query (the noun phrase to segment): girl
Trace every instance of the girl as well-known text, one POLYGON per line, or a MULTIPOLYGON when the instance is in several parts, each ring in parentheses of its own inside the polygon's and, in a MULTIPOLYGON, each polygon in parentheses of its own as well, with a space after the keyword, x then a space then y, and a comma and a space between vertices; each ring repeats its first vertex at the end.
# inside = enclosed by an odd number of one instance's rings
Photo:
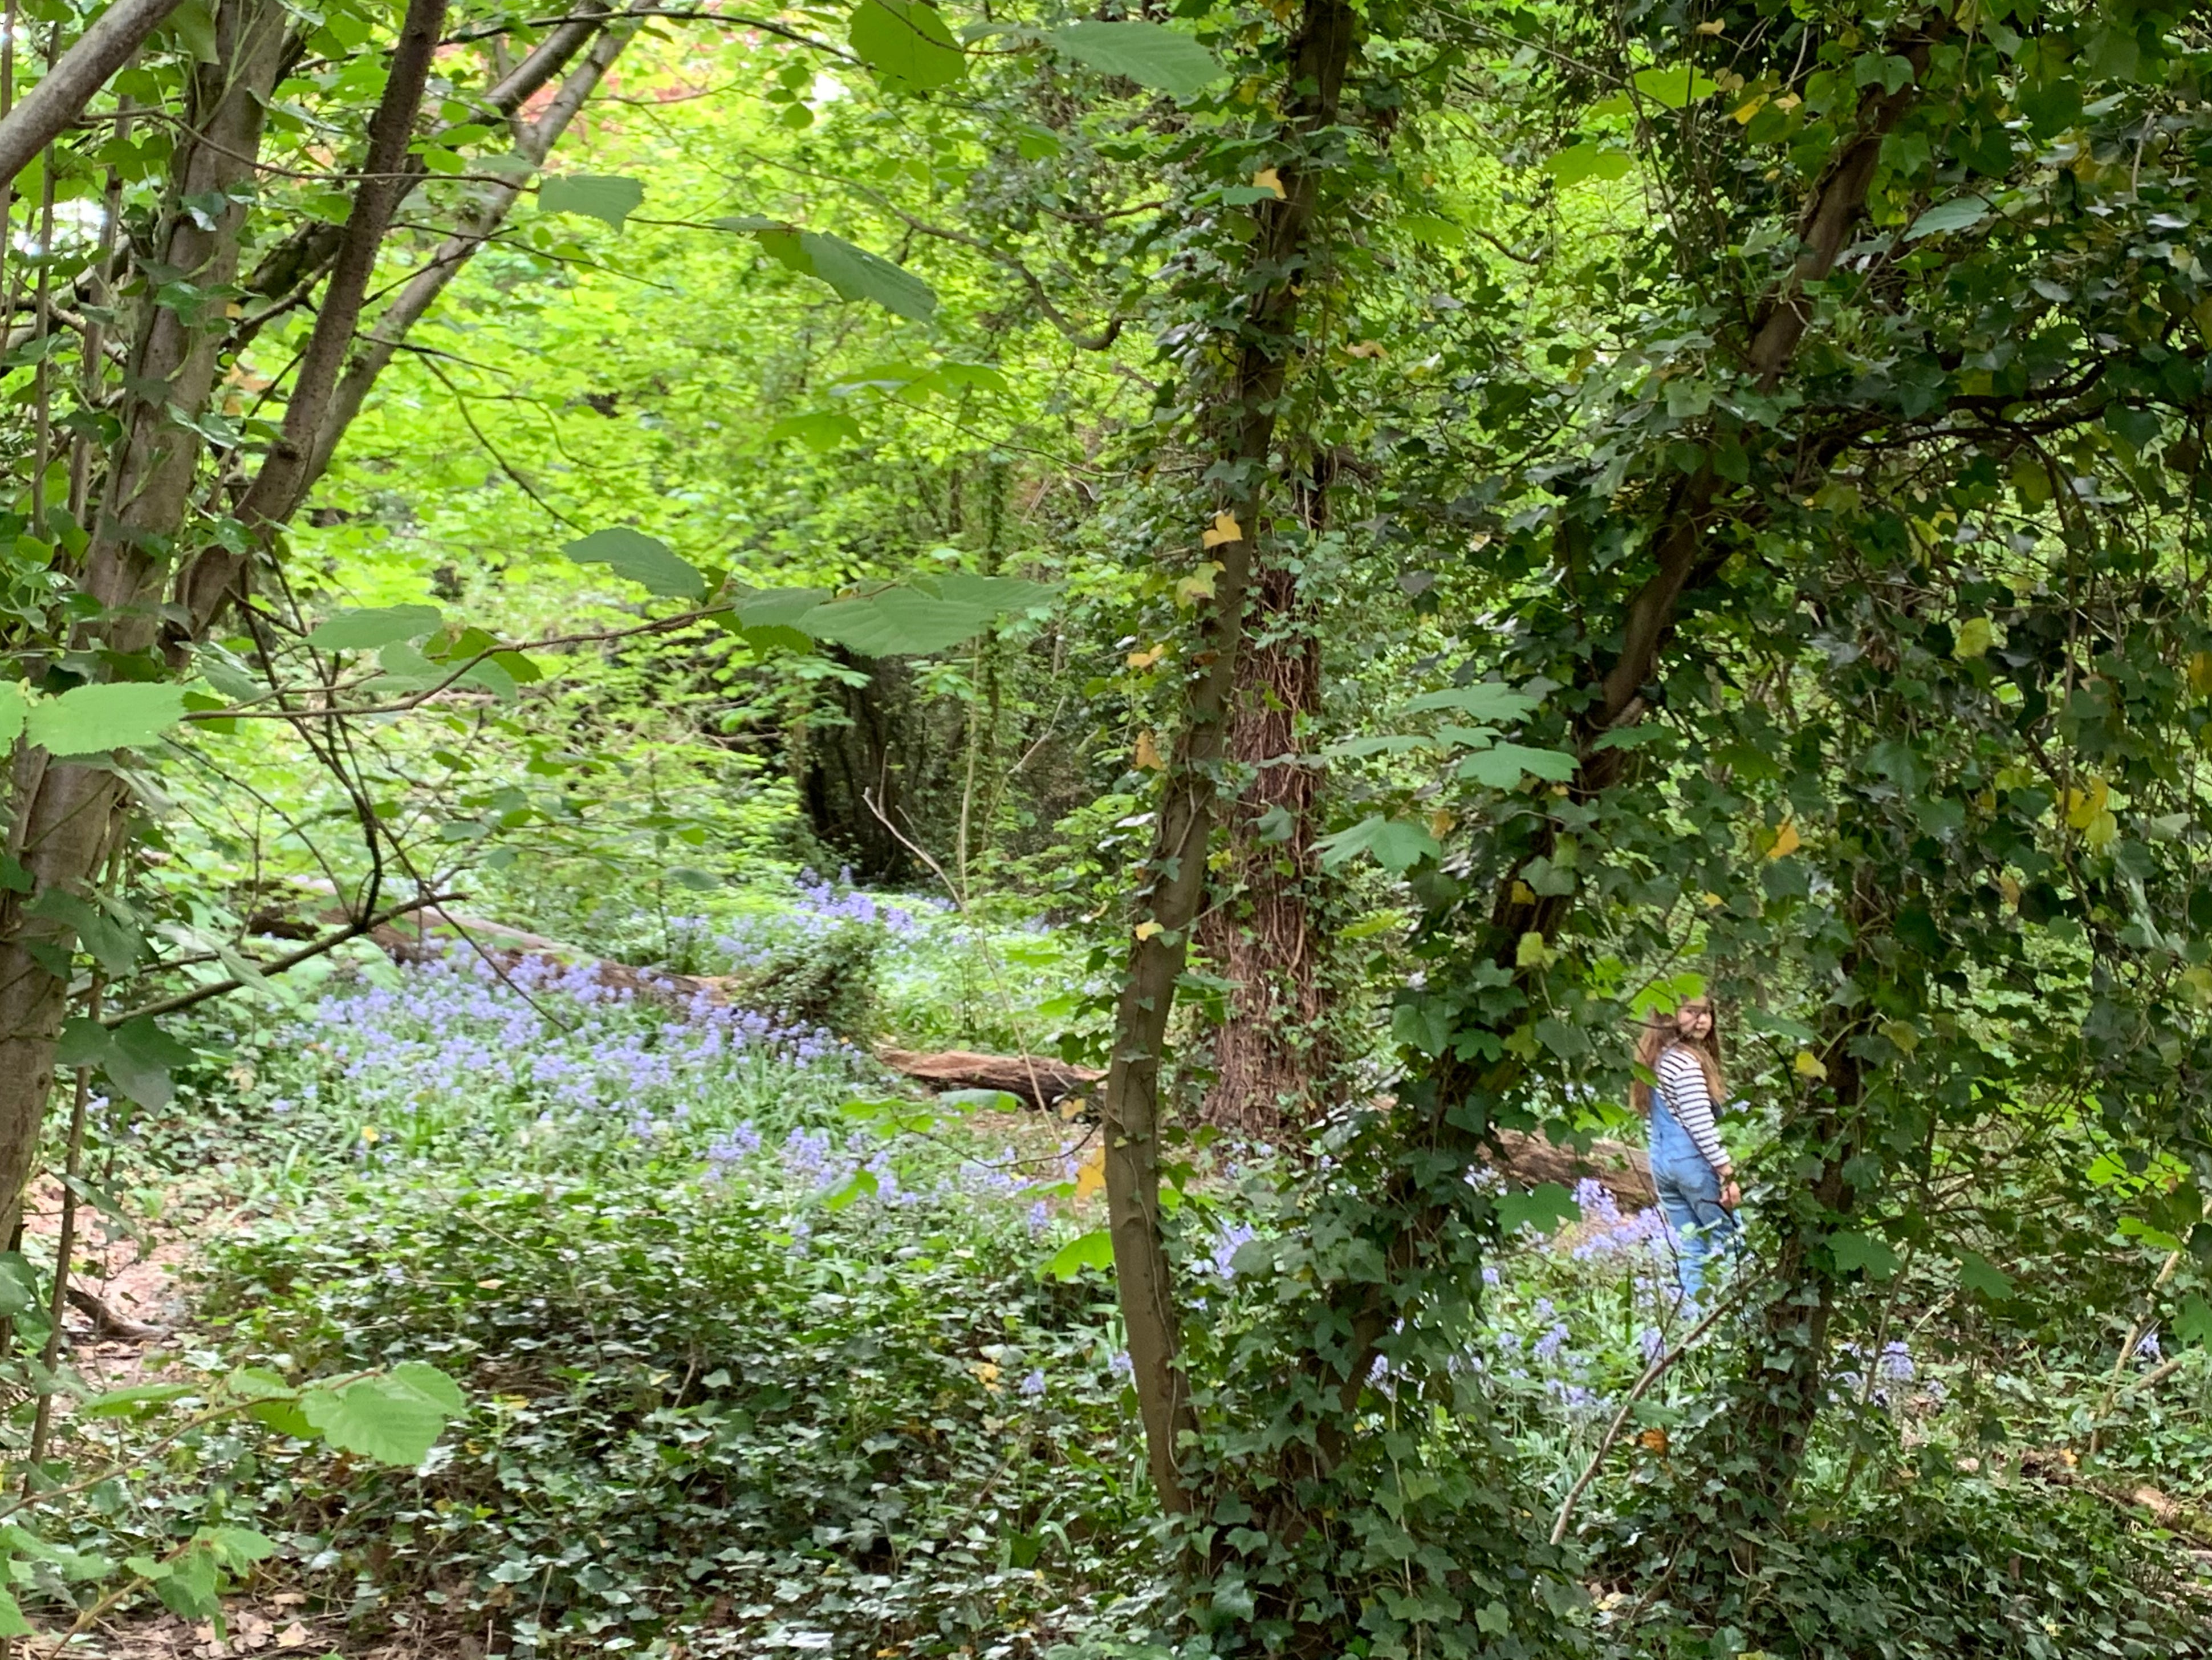
POLYGON ((1741 1201, 1731 1160, 1717 1134, 1716 1112, 1725 1094, 1713 1006, 1708 999, 1686 1000, 1672 1017, 1654 1015, 1638 1042, 1636 1064, 1657 1079, 1656 1089, 1638 1078, 1631 1084, 1631 1103, 1649 1119, 1650 1167, 1660 1206, 1675 1248, 1678 1280, 1683 1299, 1693 1303, 1702 1288, 1707 1262, 1716 1250, 1732 1243, 1740 1228, 1735 1213, 1741 1201))

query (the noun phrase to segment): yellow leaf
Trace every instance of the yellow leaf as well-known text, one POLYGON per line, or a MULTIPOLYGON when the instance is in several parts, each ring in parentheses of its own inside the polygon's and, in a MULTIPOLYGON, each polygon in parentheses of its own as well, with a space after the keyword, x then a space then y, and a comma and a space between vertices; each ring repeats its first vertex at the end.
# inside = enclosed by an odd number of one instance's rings
POLYGON ((1154 734, 1148 730, 1139 733, 1135 743, 1133 755, 1133 764, 1139 769, 1164 770, 1164 763, 1158 750, 1154 734))
POLYGON ((1455 815, 1448 810, 1440 808, 1432 812, 1428 818, 1428 828, 1432 836, 1440 840, 1449 831, 1455 822, 1455 815))
POLYGON ((1800 1049, 1792 1061, 1793 1069, 1797 1074, 1809 1080, 1819 1080, 1826 1078, 1826 1070, 1823 1062, 1809 1050, 1800 1049))
POLYGON ((1254 187, 1269 192, 1279 199, 1285 198, 1286 193, 1276 168, 1270 167, 1258 170, 1253 176, 1252 184, 1254 187))
POLYGON ((361 1140, 367 1144, 375 1144, 380 1139, 380 1132, 374 1125, 364 1125, 361 1131, 361 1140))
POLYGON ((1774 99, 1772 102, 1776 108, 1786 111, 1796 108, 1802 102, 1802 99, 1795 94, 1786 94, 1774 99))
POLYGON ((1993 628, 1986 617, 1977 617, 1966 621, 1958 630, 1954 654, 1960 660, 1975 659, 1984 655, 1993 642, 1993 628))
POLYGON ((1702 895, 1703 902, 1708 909, 1718 909, 1726 903, 1723 897, 1718 893, 1708 891, 1702 895))
POLYGON ((1769 98, 1761 93, 1747 100, 1732 112, 1733 117, 1740 125, 1747 125, 1760 110, 1766 106, 1769 98))
POLYGON ((1700 35, 1717 36, 1723 33, 1724 24, 1723 20, 1715 19, 1701 22, 1697 25, 1695 32, 1700 35))
POLYGON ((1879 1029, 1880 1033, 1902 1052, 1909 1055, 1915 1051, 1920 1040, 1917 1029, 1906 1023, 1899 1021, 1885 1021, 1879 1029))
POLYGON ((1516 946, 1516 966, 1522 968, 1547 967, 1555 958, 1555 954, 1548 949, 1543 933, 1530 930, 1522 934, 1516 946))
POLYGON ((1793 821, 1785 820, 1777 831, 1773 845, 1768 849, 1766 856, 1771 860, 1778 860, 1798 850, 1802 844, 1802 840, 1793 821))
POLYGON ((2212 652, 2200 651, 2191 656, 2188 666, 2188 681, 2191 691, 2201 697, 2212 696, 2212 652))
POLYGON ((2107 809, 2096 813, 2084 828, 2084 842, 2094 852, 2100 852, 2118 839, 2119 829, 2116 816, 2107 809))
POLYGON ((2100 777, 2092 777, 2087 790, 2066 790, 2064 797, 2067 820, 2071 828, 2087 832, 2099 816, 2105 812, 2109 795, 2109 785, 2100 777))
POLYGON ((1103 1141, 1088 1155, 1079 1167, 1075 1196, 1078 1202, 1103 1188, 1105 1149, 1103 1141))
POLYGON ((1214 579, 1219 569, 1218 565, 1208 563, 1194 575, 1181 580, 1176 584, 1173 592, 1175 600, 1180 605, 1192 605, 1200 600, 1212 598, 1214 592, 1214 579))
POLYGON ((2017 879, 2008 874, 2000 876, 1998 882, 1999 888, 2008 909, 2017 910, 2021 893, 2021 885, 2017 879))
POLYGON ((1141 941, 1147 940, 1164 932, 1163 926, 1156 921, 1148 920, 1139 924, 1134 930, 1135 938, 1141 941))
POLYGON ((1238 520, 1226 511, 1216 514, 1211 527, 1202 534, 1202 546, 1210 549, 1242 539, 1243 532, 1238 520))
POLYGON ((1510 892, 1511 903, 1533 906, 1536 902, 1537 897, 1532 888, 1523 881, 1516 879, 1512 884, 1510 892))
POLYGON ((980 1361, 974 1364, 972 1368, 975 1375, 987 1389, 995 1392, 998 1387, 997 1381, 1000 1374, 1000 1368, 995 1364, 987 1361, 980 1361))
POLYGON ((1133 652, 1127 654, 1127 665, 1133 670, 1146 670, 1158 663, 1166 654, 1167 648, 1164 643, 1142 651, 1133 652))
POLYGON ((1381 360, 1385 355, 1385 350, 1377 341, 1361 341, 1345 349, 1346 356, 1352 358, 1381 360))

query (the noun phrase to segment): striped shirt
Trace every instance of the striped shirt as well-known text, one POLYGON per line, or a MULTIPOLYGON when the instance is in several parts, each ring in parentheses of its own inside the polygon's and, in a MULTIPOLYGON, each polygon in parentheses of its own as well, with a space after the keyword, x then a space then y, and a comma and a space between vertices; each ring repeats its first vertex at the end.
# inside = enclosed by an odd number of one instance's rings
POLYGON ((1697 1055, 1686 1046, 1675 1043, 1661 1054, 1655 1071, 1669 1112, 1693 1141, 1701 1155, 1717 1173, 1729 1167, 1731 1162, 1717 1136, 1716 1123, 1717 1104, 1713 1103, 1703 1068, 1697 1055))

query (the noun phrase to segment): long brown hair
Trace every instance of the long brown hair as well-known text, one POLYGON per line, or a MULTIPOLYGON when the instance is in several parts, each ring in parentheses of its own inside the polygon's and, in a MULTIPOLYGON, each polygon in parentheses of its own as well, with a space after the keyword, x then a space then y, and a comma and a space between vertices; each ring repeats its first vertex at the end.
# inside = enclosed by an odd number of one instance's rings
MULTIPOLYGON (((1726 1086, 1721 1063, 1721 1037, 1717 1010, 1708 998, 1686 999, 1676 1013, 1652 1013, 1638 1036, 1634 1058, 1638 1068, 1655 1073, 1659 1060, 1670 1047, 1680 1046, 1698 1061, 1716 1108, 1726 1100, 1726 1086), (1703 1042, 1683 1037, 1679 1025, 1679 1013, 1702 1006, 1713 1018, 1712 1031, 1703 1042)), ((1632 1079, 1630 1091, 1631 1104, 1639 1114, 1649 1116, 1652 1092, 1650 1085, 1640 1076, 1632 1079)))

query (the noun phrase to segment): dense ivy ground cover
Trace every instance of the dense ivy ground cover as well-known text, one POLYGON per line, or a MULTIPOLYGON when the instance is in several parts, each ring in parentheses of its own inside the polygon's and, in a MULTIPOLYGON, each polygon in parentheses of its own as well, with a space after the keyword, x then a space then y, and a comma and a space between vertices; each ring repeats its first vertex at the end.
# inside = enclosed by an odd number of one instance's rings
MULTIPOLYGON (((715 1003, 651 970, 632 982, 527 958, 495 964, 457 945, 399 965, 364 949, 278 1012, 224 1008, 198 1034, 210 1057, 183 1117, 149 1123, 137 1144, 149 1166, 223 1158, 246 1211, 204 1246, 188 1367, 258 1363, 302 1377, 428 1359, 467 1383, 471 1408, 416 1472, 382 1472, 246 1426, 189 1438, 85 1521, 84 1535, 158 1541, 227 1517, 252 1515, 278 1544, 260 1584, 301 1588, 369 1641, 397 1620, 514 1654, 1155 1655, 1209 1640, 1172 1627, 1121 1341, 1103 1277, 1045 1267, 1099 1220, 1085 1126, 1030 1113, 927 1110, 852 1042, 774 1006, 715 1003)), ((2105 1381, 2088 1351, 1991 1352, 1944 1321, 1936 1313, 1843 1348, 1800 1534, 1745 1574, 1765 1596, 1759 1629, 1694 1630, 1669 1619, 1665 1574, 1612 1519, 1645 1511, 1674 1475, 1674 1439, 1714 1396, 1717 1346, 1695 1346, 1644 1391, 1581 1506, 1589 1602, 1562 1613, 1559 1652, 1845 1656, 2189 1654, 2203 1619, 2188 1562, 2094 1491, 2051 1481, 2033 1452, 2075 1438, 2105 1381)), ((1468 1413, 1413 1428, 1438 1444, 1500 1444, 1548 1508, 1561 1500, 1650 1362, 1686 1336, 1661 1229, 1586 1183, 1565 1225, 1529 1229, 1486 1275, 1482 1326, 1469 1337, 1468 1413)), ((731 897, 692 928, 684 966, 745 976, 815 958, 896 989, 872 1009, 930 1000, 950 1031, 970 980, 1036 986, 985 949, 1061 951, 1049 930, 978 928, 926 904, 819 883, 731 897)), ((1268 1228, 1266 1171, 1221 1155, 1196 1171, 1177 1228, 1212 1341, 1231 1342, 1247 1321, 1237 1253, 1268 1228)), ((2112 1464, 2153 1473, 2184 1505, 2202 1500, 2205 1366, 2191 1354, 2109 1449, 2112 1464)), ((2124 1381, 2158 1365, 2155 1338, 2124 1381)))

